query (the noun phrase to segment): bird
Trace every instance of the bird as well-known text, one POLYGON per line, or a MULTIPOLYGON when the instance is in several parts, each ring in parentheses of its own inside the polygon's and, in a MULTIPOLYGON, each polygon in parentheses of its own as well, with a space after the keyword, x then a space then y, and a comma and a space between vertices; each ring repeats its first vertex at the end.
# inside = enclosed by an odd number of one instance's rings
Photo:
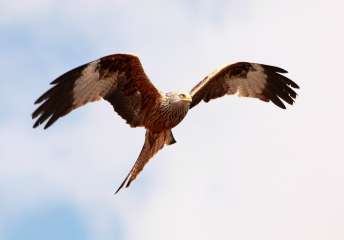
POLYGON ((209 74, 189 91, 173 91, 165 93, 160 91, 155 87, 146 74, 139 58, 133 54, 118 53, 105 56, 77 67, 61 75, 51 82, 52 87, 39 97, 34 103, 39 105, 32 114, 35 128, 44 123, 44 129, 48 128, 60 118, 74 110, 88 103, 102 99, 108 101, 119 116, 123 118, 130 127, 142 127, 146 129, 144 144, 136 161, 123 181, 114 193, 118 193, 123 187, 129 187, 143 169, 147 162, 160 150, 166 145, 171 145, 177 143, 171 130, 184 119, 188 112, 202 101, 206 102, 227 95, 234 95, 259 99, 265 102, 271 102, 281 109, 286 109, 285 103, 292 105, 297 97, 295 89, 299 89, 298 85, 284 75, 288 72, 280 67, 250 62, 239 62, 232 64, 226 64, 209 74))

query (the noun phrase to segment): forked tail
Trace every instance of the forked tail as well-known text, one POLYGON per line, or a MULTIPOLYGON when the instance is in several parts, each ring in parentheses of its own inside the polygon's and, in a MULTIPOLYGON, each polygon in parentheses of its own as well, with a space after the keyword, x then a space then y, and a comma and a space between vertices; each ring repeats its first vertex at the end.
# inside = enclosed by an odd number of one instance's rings
POLYGON ((130 186, 131 182, 135 179, 142 170, 148 161, 161 149, 162 149, 165 144, 170 145, 176 143, 176 142, 170 129, 159 133, 155 133, 148 130, 147 129, 145 136, 145 141, 143 147, 137 160, 129 173, 116 191, 115 194, 119 192, 119 190, 123 188, 125 186, 126 188, 130 186))

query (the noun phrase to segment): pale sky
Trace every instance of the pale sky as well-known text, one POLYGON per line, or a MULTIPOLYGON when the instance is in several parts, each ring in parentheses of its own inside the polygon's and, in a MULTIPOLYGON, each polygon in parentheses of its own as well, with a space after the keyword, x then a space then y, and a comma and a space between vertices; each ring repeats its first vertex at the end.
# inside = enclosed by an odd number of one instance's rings
POLYGON ((344 239, 344 166, 343 141, 344 127, 343 96, 344 80, 341 75, 344 50, 343 1, 274 1, 270 0, 220 1, 96 1, 0 0, 0 64, 2 71, 0 83, 0 240, 32 239, 115 240, 230 239, 243 240, 260 239, 265 240, 344 239), (279 66, 289 71, 288 76, 301 86, 295 105, 285 110, 257 100, 230 96, 196 106, 173 131, 178 144, 166 147, 156 155, 132 185, 117 195, 112 195, 134 163, 143 144, 145 130, 129 128, 106 101, 90 104, 61 119, 47 131, 32 128, 31 114, 34 100, 47 89, 54 78, 74 67, 111 53, 134 53, 139 56, 147 73, 156 87, 163 91, 189 90, 205 76, 221 65, 241 61, 249 61, 279 66))

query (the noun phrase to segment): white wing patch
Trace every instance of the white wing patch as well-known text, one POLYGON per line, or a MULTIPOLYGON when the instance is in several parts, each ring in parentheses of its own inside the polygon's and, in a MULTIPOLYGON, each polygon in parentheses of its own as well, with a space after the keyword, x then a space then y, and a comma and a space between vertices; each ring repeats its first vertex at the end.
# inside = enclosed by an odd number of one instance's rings
POLYGON ((99 62, 99 59, 89 64, 82 72, 81 77, 76 80, 74 84, 73 93, 73 99, 74 97, 73 104, 75 106, 80 106, 88 102, 93 101, 100 100, 101 96, 105 96, 109 90, 114 89, 114 88, 119 77, 119 73, 118 71, 112 74, 111 73, 111 77, 103 78, 100 79, 99 71, 97 70, 97 66, 99 62))
POLYGON ((256 97, 260 95, 261 95, 267 81, 267 76, 264 72, 264 71, 263 67, 258 64, 251 64, 255 71, 252 71, 252 70, 248 72, 246 78, 240 77, 230 77, 228 73, 225 77, 226 86, 228 87, 227 94, 231 95, 232 94, 245 97, 256 97))

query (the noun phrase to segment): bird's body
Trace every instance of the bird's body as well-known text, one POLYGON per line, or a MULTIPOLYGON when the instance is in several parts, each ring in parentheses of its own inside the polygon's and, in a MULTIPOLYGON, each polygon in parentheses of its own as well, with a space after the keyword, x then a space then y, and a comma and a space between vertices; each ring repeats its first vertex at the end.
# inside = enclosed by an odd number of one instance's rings
POLYGON ((190 104, 192 100, 191 96, 187 93, 182 93, 170 92, 163 95, 161 100, 156 108, 155 112, 149 113, 148 119, 151 119, 151 121, 148 121, 146 126, 144 127, 154 132, 158 132, 162 130, 167 130, 171 129, 179 124, 183 120, 187 113, 189 109, 190 104))
POLYGON ((54 86, 41 96, 35 103, 40 105, 31 116, 37 118, 34 128, 47 121, 44 128, 48 128, 59 118, 67 114, 73 110, 85 104, 102 98, 111 103, 115 111, 132 127, 146 127, 146 133, 144 145, 138 158, 131 170, 117 191, 124 186, 128 187, 147 163, 165 144, 169 145, 176 142, 173 136, 171 129, 178 125, 184 118, 189 110, 202 101, 208 102, 209 100, 228 95, 237 94, 241 96, 257 98, 264 101, 271 101, 280 108, 286 108, 282 100, 292 105, 297 93, 291 88, 298 88, 297 84, 279 73, 287 73, 281 68, 260 64, 243 62, 225 66, 207 76, 188 93, 178 92, 161 93, 154 86, 147 77, 137 56, 126 54, 113 54, 80 66, 62 75, 52 82, 54 86))

